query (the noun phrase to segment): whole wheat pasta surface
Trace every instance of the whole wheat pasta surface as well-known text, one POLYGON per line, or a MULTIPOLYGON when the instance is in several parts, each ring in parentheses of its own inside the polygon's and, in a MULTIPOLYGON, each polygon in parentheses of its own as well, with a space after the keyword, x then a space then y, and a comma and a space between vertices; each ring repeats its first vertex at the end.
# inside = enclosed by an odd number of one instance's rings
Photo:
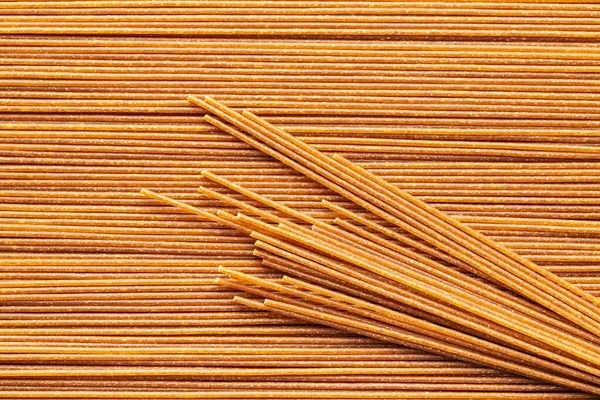
POLYGON ((599 3, 574 0, 313 1, 281 0, 39 1, 0 0, 0 398, 134 399, 247 398, 295 399, 432 398, 594 399, 600 385, 600 305, 600 222, 599 3), (186 98, 214 98, 212 118, 186 98))

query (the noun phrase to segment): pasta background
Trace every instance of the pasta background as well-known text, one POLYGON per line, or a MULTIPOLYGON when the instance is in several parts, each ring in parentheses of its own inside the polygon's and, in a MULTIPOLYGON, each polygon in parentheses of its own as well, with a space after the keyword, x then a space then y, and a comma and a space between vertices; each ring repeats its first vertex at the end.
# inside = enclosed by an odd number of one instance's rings
POLYGON ((386 343, 240 305, 232 299, 242 291, 215 285, 219 265, 268 279, 282 276, 253 255, 254 239, 141 196, 138 190, 147 188, 207 211, 234 211, 198 192, 198 186, 222 190, 200 173, 205 169, 322 221, 331 221, 337 214, 320 206, 323 199, 360 212, 342 197, 203 121, 204 112, 186 100, 187 95, 210 96, 236 109, 247 109, 322 151, 346 157, 594 295, 600 295, 600 230, 598 73, 598 4, 566 1, 547 3, 532 2, 260 1, 77 1, 0 1, 0 275, 2 282, 0 309, 0 398, 417 398, 425 395, 440 398, 585 398, 589 395, 500 371, 386 343))

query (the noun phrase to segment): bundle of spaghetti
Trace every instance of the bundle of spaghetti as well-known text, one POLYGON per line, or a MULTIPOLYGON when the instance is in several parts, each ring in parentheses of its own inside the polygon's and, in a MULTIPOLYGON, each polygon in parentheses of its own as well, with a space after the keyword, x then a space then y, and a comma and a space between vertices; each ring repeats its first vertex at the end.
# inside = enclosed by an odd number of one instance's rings
POLYGON ((300 140, 247 111, 242 115, 210 98, 204 101, 190 95, 189 100, 199 105, 230 123, 252 135, 255 139, 210 116, 205 116, 206 120, 232 134, 336 192, 383 219, 429 243, 451 256, 462 261, 460 266, 469 265, 469 269, 496 280, 525 296, 557 312, 566 318, 592 332, 596 332, 595 322, 599 318, 596 299, 516 254, 421 201, 395 187, 382 179, 340 156, 328 157, 300 140), (557 311, 560 307, 550 304, 538 290, 549 288, 555 291, 552 296, 572 309, 557 311), (494 254, 494 258, 484 262, 481 256, 486 253, 494 254), (520 287, 526 284, 533 285, 527 289, 520 287), (491 261, 500 265, 490 265, 491 261), (519 284, 519 288, 511 285, 519 284))
MULTIPOLYGON (((282 258, 277 256, 265 256, 264 253, 258 252, 257 254, 264 258, 263 264, 267 260, 266 266, 267 265, 280 269, 287 272, 291 272, 296 275, 300 274, 303 275, 307 275, 302 271, 306 271, 307 268, 296 262, 289 263, 283 262, 283 266, 281 263, 272 263, 273 259, 282 258)), ((271 214, 263 212, 248 205, 240 202, 228 196, 221 195, 206 189, 201 189, 203 193, 216 197, 233 204, 239 205, 243 208, 254 212, 255 213, 268 218, 275 222, 281 221, 281 219, 271 214)), ((256 284, 257 282, 278 293, 285 292, 281 287, 277 286, 278 284, 271 281, 267 281, 238 272, 221 268, 221 271, 232 274, 236 278, 240 278, 245 281, 249 281, 256 284)), ((212 216, 205 211, 192 208, 188 205, 158 194, 148 191, 144 191, 144 194, 158 199, 166 203, 175 205, 186 209, 191 212, 193 212, 208 218, 219 218, 216 216, 212 216)), ((325 279, 324 282, 322 277, 328 275, 321 273, 311 278, 320 282, 322 281, 327 285, 332 285, 337 289, 343 288, 345 286, 338 284, 336 285, 333 280, 325 278, 325 279)), ((264 292, 254 290, 243 285, 236 284, 235 282, 225 281, 219 281, 222 283, 235 288, 241 288, 255 294, 264 295, 264 292)), ((229 186, 236 187, 225 181, 209 173, 206 173, 207 176, 225 183, 229 186)), ((272 250, 269 244, 261 242, 257 242, 257 246, 263 248, 272 250)), ((230 220, 234 220, 233 216, 222 212, 218 214, 222 217, 225 217, 230 220)), ((253 236, 264 240, 269 235, 260 235, 255 232, 254 231, 253 236)), ((290 210, 290 213, 295 217, 302 217, 301 213, 294 212, 290 210)), ((394 303, 391 299, 383 300, 380 297, 379 301, 383 301, 386 304, 394 303)), ((353 289, 350 285, 345 290, 356 293, 357 289, 353 289)), ((395 306, 396 308, 405 309, 399 301, 395 306)), ((264 202, 271 205, 273 203, 267 199, 263 198, 264 202)), ((245 218, 240 220, 248 223, 252 219, 245 218)), ((307 319, 313 322, 317 321, 324 322, 323 320, 316 319, 307 319)), ((284 245, 281 247, 289 250, 290 244, 284 245)), ((279 299, 282 297, 278 294, 274 294, 274 298, 279 299)), ((362 296, 369 296, 369 292, 362 292, 362 296)), ((279 242, 276 238, 271 237, 273 243, 279 242)), ((247 232, 247 230, 242 224, 240 228, 247 232)), ((285 253, 282 249, 275 252, 280 255, 282 251, 285 253)), ((328 224, 321 223, 316 226, 325 226, 328 224)), ((374 337, 381 339, 382 335, 375 335, 374 337)), ((340 324, 335 324, 331 325, 340 328, 340 324)), ((340 274, 334 275, 336 278, 340 279, 340 274)), ((241 302, 246 305, 246 301, 238 299, 238 301, 243 301, 241 302)), ((237 188, 245 193, 249 193, 238 187, 237 188)), ((277 208, 285 211, 285 207, 280 207, 277 208)), ((399 318, 399 312, 398 315, 394 314, 394 317, 399 318)), ((312 218, 307 217, 303 219, 309 220, 312 218)), ((256 195, 253 195, 254 198, 260 198, 256 195)), ((259 224, 265 225, 264 224, 255 220, 259 224)), ((295 257, 296 260, 303 257, 295 257)), ((303 259, 307 262, 310 263, 307 259, 303 259)), ((420 339, 417 343, 422 343, 420 339)), ((327 270, 327 267, 322 267, 326 270, 327 270)), ((308 277, 312 274, 309 272, 308 277)), ((402 341, 399 343, 407 343, 402 341)), ((291 259, 294 259, 293 254, 291 259)), ((371 298, 374 296, 371 293, 371 298)), ((311 271, 310 266, 308 270, 311 271)), ((285 258, 281 259, 285 261, 285 258)), ((341 274, 342 277, 345 274, 341 274)), ((271 295, 267 295, 268 298, 271 295)), ((390 312, 394 312, 391 309, 390 312)), ((301 229, 300 226, 297 227, 301 229)), ((349 330, 355 332, 357 331, 349 330)), ((365 332, 359 331, 361 333, 365 332)), ((280 248, 281 244, 279 244, 280 248)))
MULTIPOLYGON (((519 335, 531 336, 534 331, 533 341, 544 344, 540 347, 531 349, 531 342, 525 342, 521 345, 535 354, 541 354, 579 369, 579 372, 567 371, 568 375, 592 370, 589 365, 576 359, 592 362, 594 358, 589 352, 593 346, 590 342, 597 341, 595 334, 595 299, 586 293, 495 243, 406 194, 394 189, 389 190, 390 185, 374 176, 369 177, 380 185, 379 193, 401 194, 403 199, 421 206, 422 210, 432 213, 430 217, 443 218, 478 240, 480 246, 488 246, 487 251, 503 251, 494 261, 508 270, 511 275, 499 273, 495 270, 482 268, 480 262, 472 262, 473 258, 445 248, 436 237, 426 235, 427 227, 421 227, 422 231, 417 231, 391 217, 363 199, 369 191, 358 191, 359 197, 346 189, 350 186, 347 181, 337 179, 323 168, 310 168, 313 160, 321 161, 328 158, 307 145, 249 113, 242 115, 207 97, 207 103, 191 96, 190 100, 231 123, 243 129, 262 141, 261 143, 234 128, 211 117, 204 117, 210 122, 314 179, 322 183, 379 216, 436 246, 445 252, 413 242, 408 242, 421 251, 425 251, 468 271, 477 273, 502 284, 554 311, 578 326, 569 324, 559 317, 540 312, 539 306, 531 304, 525 305, 516 299, 498 297, 494 285, 482 290, 476 281, 469 281, 466 276, 448 278, 449 269, 440 264, 435 264, 441 271, 431 267, 431 261, 410 250, 397 246, 392 248, 402 253, 389 252, 391 245, 384 246, 376 242, 367 242, 365 246, 354 233, 345 237, 336 229, 309 216, 305 216, 263 198, 262 201, 280 210, 285 210, 296 218, 312 222, 315 227, 323 229, 325 233, 311 231, 289 222, 285 222, 279 217, 261 211, 256 208, 206 189, 200 189, 205 193, 258 214, 280 224, 277 228, 238 213, 237 221, 241 230, 248 231, 247 226, 263 232, 252 232, 251 236, 259 239, 257 246, 261 247, 266 242, 268 248, 272 248, 274 243, 281 249, 290 250, 291 243, 283 244, 277 237, 282 237, 312 249, 313 253, 306 256, 306 250, 296 246, 293 251, 296 255, 302 254, 304 258, 322 263, 350 275, 349 280, 363 289, 367 286, 376 289, 375 294, 367 291, 367 295, 391 293, 384 299, 407 303, 410 309, 416 307, 418 316, 433 313, 433 321, 440 323, 439 317, 448 318, 444 325, 455 326, 458 321, 459 330, 470 332, 474 329, 486 338, 491 336, 502 344, 509 342, 514 346, 513 340, 520 340, 519 335), (553 339, 559 335, 565 340, 587 347, 586 351, 564 348, 553 339), (489 328, 492 321, 501 328, 508 328, 513 335, 510 339, 489 328), (485 324, 474 324, 472 318, 456 317, 454 307, 471 317, 488 319, 485 324), (535 284, 543 288, 552 287, 554 298, 552 302, 536 289, 535 284), (404 297, 390 290, 390 285, 382 278, 396 282, 410 290, 393 288, 400 291, 404 297), (515 312, 523 313, 517 323, 508 316, 515 312), (557 346, 557 353, 546 354, 548 346, 557 346), (324 254, 344 262, 349 265, 338 265, 324 254), (349 253, 353 243, 362 251, 349 253), (467 302, 484 301, 482 308, 467 302), (512 260, 519 261, 520 265, 506 261, 505 256, 510 256, 512 260), (371 275, 358 271, 350 266, 368 270, 371 275), (527 279, 535 271, 537 282, 527 279), (443 303, 431 304, 432 298, 443 303), (583 322, 577 318, 590 318, 583 322), (318 174, 327 176, 329 182, 318 174), (376 281, 380 286, 369 284, 376 281), (573 358, 563 356, 569 353, 573 358), (413 258, 405 258, 408 253, 413 258), (592 333, 585 332, 582 327, 592 333), (499 313, 495 316, 493 310, 499 313), (498 305, 499 298, 502 306, 498 305)), ((225 218, 230 224, 236 222, 236 218, 225 212, 220 212, 216 216, 208 212, 195 209, 151 192, 145 193, 215 221, 225 218)), ((342 159, 341 166, 368 174, 343 158, 333 156, 335 160, 342 159)), ((379 226, 379 231, 395 239, 400 239, 389 229, 375 223, 371 228, 379 226)), ((209 173, 203 174, 220 183, 225 181, 209 173)), ((363 236, 372 240, 377 236, 364 231, 363 236)), ((510 365, 508 369, 518 373, 520 366, 510 365)), ((344 208, 327 203, 339 213, 344 208)), ((453 238, 452 231, 442 231, 449 238, 453 238)), ((562 369, 564 365, 550 363, 552 367, 562 369)), ((550 376, 550 381, 554 382, 561 377, 550 376)), ((588 382, 595 382, 592 371, 588 382)), ((347 216, 355 215, 346 210, 342 212, 347 216)), ((331 168, 344 178, 343 172, 331 168)), ((462 250, 466 255, 469 247, 462 242, 467 249, 462 250)), ((254 194, 253 199, 262 199, 254 194)), ((236 187, 229 183, 227 187, 236 187)), ((464 358, 464 353, 458 353, 464 358)), ((461 275, 459 271, 453 273, 461 275)))

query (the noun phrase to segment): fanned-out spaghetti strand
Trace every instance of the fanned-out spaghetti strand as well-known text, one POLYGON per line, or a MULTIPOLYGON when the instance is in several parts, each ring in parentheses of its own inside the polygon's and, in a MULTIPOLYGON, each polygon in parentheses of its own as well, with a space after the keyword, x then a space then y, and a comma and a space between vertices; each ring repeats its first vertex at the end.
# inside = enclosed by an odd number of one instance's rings
MULTIPOLYGON (((523 303, 521 299, 491 287, 484 289, 480 287, 480 281, 471 278, 452 269, 435 262, 405 247, 395 246, 387 241, 373 240, 373 236, 368 236, 366 240, 362 240, 360 236, 347 233, 319 220, 295 211, 288 207, 268 199, 207 171, 203 171, 203 176, 212 180, 249 198, 285 213, 289 216, 303 221, 312 224, 314 229, 322 229, 327 234, 334 234, 337 240, 342 240, 349 244, 360 245, 362 249, 378 252, 397 261, 408 264, 436 277, 446 280, 450 284, 459 286, 478 294, 491 297, 496 301, 510 308, 527 314, 551 324, 556 324, 562 329, 571 330, 572 326, 564 325, 562 321, 551 318, 546 315, 547 311, 530 303, 523 303)), ((206 195, 220 200, 227 204, 240 208, 245 211, 271 219, 273 222, 286 223, 280 219, 276 219, 253 207, 227 196, 222 195, 201 186, 200 191, 206 195)), ((587 334, 580 330, 576 330, 578 336, 584 336, 589 340, 597 340, 596 336, 587 334)), ((407 243, 422 250, 421 245, 413 240, 407 243)), ((432 255, 440 255, 433 251, 432 255)), ((464 268, 469 266, 458 264, 464 268)))
MULTIPOLYGON (((349 322, 348 326, 350 327, 346 328, 355 332, 358 331, 362 333, 362 334, 366 334, 364 330, 362 330, 352 323, 353 320, 355 324, 357 321, 360 325, 360 320, 362 320, 355 317, 347 317, 349 322)), ((376 324, 373 323, 373 327, 374 331, 372 332, 378 332, 376 333, 368 334, 369 336, 373 336, 378 338, 385 337, 387 336, 385 334, 381 335, 381 330, 376 328, 376 324)), ((326 319, 328 318, 321 317, 325 314, 321 314, 323 315, 320 315, 315 318, 310 318, 311 321, 329 321, 328 324, 331 324, 331 320, 326 319)), ((338 320, 331 325, 337 327, 344 326, 344 324, 340 324, 338 320)), ((296 300, 289 300, 297 306, 303 302, 299 302, 296 300)), ((283 296, 274 294, 275 295, 270 295, 271 298, 273 296, 280 299, 283 296)), ((338 316, 340 316, 340 314, 341 313, 330 310, 330 311, 338 316)), ((300 315, 296 313, 293 315, 297 317, 303 318, 300 313, 300 315)), ((416 340, 418 336, 414 336, 410 338, 416 340)), ((392 339, 392 341, 403 340, 401 339, 395 338, 397 339, 392 339)), ((248 291, 253 292, 254 290, 250 288, 249 287, 248 291)), ((323 312, 323 308, 320 308, 319 313, 323 312)), ((248 302, 244 300, 243 304, 248 304, 248 302)), ((314 306, 310 306, 312 307, 310 308, 314 310, 314 306)), ((267 303, 264 304, 268 307, 267 303)), ((380 329, 383 326, 379 326, 380 329)), ((315 316, 314 314, 310 316, 315 316)), ((284 310, 286 310, 285 307, 284 310)))
MULTIPOLYGON (((507 271, 511 276, 502 278, 504 285, 519 279, 535 287, 535 291, 520 292, 526 296, 533 296, 532 300, 539 301, 550 291, 554 297, 563 300, 565 305, 572 309, 575 314, 555 310, 592 332, 596 331, 597 307, 593 298, 586 293, 565 282, 548 272, 521 258, 513 252, 501 247, 446 216, 440 217, 439 212, 432 212, 432 208, 391 186, 371 175, 367 180, 356 167, 342 158, 332 159, 321 154, 307 145, 254 116, 250 118, 243 116, 208 98, 212 105, 192 96, 193 101, 231 122, 268 143, 288 146, 281 149, 284 153, 303 161, 321 174, 328 175, 346 188, 353 189, 354 194, 364 200, 362 195, 386 211, 378 216, 395 223, 401 215, 419 229, 413 233, 432 244, 453 253, 458 249, 466 249, 465 253, 477 258, 474 267, 480 269, 483 264, 486 271, 494 270, 501 271, 497 267, 507 271), (482 258, 482 254, 495 255, 496 268, 489 260, 482 258), (407 209, 401 210, 389 203, 397 202, 407 209), (434 220, 426 221, 424 215, 435 216, 434 220), (424 221, 438 229, 434 231, 422 222, 424 221), (487 246, 494 251, 490 254, 484 253, 487 246), (546 289, 543 295, 534 294, 546 289), (381 193, 374 189, 382 187, 381 193), (260 125, 254 121, 261 121, 260 125), (431 223, 437 220, 436 225, 431 223)), ((552 303, 545 301, 545 305, 554 308, 552 303)), ((467 262, 467 257, 461 256, 467 262)))
MULTIPOLYGON (((263 280, 254 278, 247 275, 238 273, 227 269, 221 269, 221 271, 229 274, 233 277, 252 284, 257 284, 262 287, 277 292, 281 292, 294 295, 295 297, 299 296, 334 307, 348 310, 349 308, 360 315, 365 315, 371 318, 380 319, 385 322, 398 326, 407 327, 400 322, 405 320, 403 314, 394 312, 390 310, 391 314, 388 320, 382 315, 378 316, 366 311, 361 312, 360 309, 356 309, 336 302, 327 298, 317 299, 317 295, 311 295, 274 283, 267 282, 263 280)), ((372 308, 369 308, 369 302, 361 302, 362 308, 384 310, 386 308, 370 304, 372 308)), ((432 332, 436 329, 436 325, 433 325, 420 332, 428 332, 429 335, 436 335, 432 332)), ((280 300, 286 298, 279 295, 269 294, 268 297, 280 300)), ((286 299, 297 305, 302 304, 295 300, 286 299)), ((299 283, 297 280, 288 279, 287 282, 299 283)), ((260 293, 247 288, 245 290, 258 294, 260 293)), ((306 284, 303 288, 309 287, 313 288, 313 285, 306 284)), ((416 340, 421 337, 418 334, 412 339, 416 340)), ((338 293, 324 290, 327 294, 338 293)), ((449 337, 442 334, 438 338, 449 337)), ((224 284, 228 285, 229 283, 221 281, 224 284)), ((351 298, 345 297, 346 301, 351 298)), ((414 322, 420 321, 415 318, 414 322)), ((452 335, 449 331, 447 334, 452 335)), ((344 297, 341 294, 339 296, 344 297)))
MULTIPOLYGON (((430 312, 436 313, 436 311, 434 311, 434 310, 430 308, 430 312)), ((421 303, 421 307, 423 307, 423 303, 421 301, 420 305, 421 303)), ((470 325, 473 327, 475 327, 475 325, 469 324, 470 325)), ((255 236, 258 234, 252 234, 255 236)), ((262 237, 263 239, 265 238, 263 237, 262 237)), ((464 324, 464 321, 463 322, 464 324)))
MULTIPOLYGON (((226 214, 224 213, 220 213, 224 218, 226 214)), ((246 222, 248 222, 247 220, 246 222)), ((230 218, 230 217, 229 216, 229 218, 230 218)))

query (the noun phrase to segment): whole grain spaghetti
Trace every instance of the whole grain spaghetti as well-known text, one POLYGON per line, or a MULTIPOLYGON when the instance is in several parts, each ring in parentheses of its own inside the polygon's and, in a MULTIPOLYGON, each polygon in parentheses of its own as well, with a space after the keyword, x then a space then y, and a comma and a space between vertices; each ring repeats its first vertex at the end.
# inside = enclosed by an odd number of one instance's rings
POLYGON ((0 142, 0 354, 0 398, 400 398, 591 398, 597 384, 596 295, 600 294, 598 224, 598 5, 572 1, 530 2, 267 1, 0 1, 0 142), (380 178, 505 247, 487 247, 429 215, 414 232, 397 228, 394 209, 363 208, 377 199, 386 204, 398 194, 388 193, 360 205, 203 120, 203 112, 185 99, 190 94, 213 96, 221 105, 255 114, 329 157, 335 154, 363 169, 352 183, 370 186, 380 178), (368 261, 425 279, 438 290, 449 284, 456 295, 465 291, 487 307, 468 311, 437 297, 417 296, 411 288, 361 272, 357 266, 289 238, 314 238, 368 254, 368 261), (493 277, 480 273, 498 262, 519 270, 519 293, 541 300, 554 311, 506 291, 518 281, 498 268, 493 277), (426 330, 427 349, 397 341, 401 330, 417 335, 426 330), (172 200, 169 206, 138 194, 141 187, 172 200), (463 243, 458 247, 437 234, 447 228, 463 243), (406 296, 438 314, 403 304, 406 296), (429 243, 420 232, 435 234, 439 244, 429 243), (400 315, 403 321, 428 325, 396 327, 400 315), (547 270, 554 278, 532 279, 547 270), (542 269, 529 276, 529 262, 542 269), (360 280, 345 281, 360 271, 360 280))

